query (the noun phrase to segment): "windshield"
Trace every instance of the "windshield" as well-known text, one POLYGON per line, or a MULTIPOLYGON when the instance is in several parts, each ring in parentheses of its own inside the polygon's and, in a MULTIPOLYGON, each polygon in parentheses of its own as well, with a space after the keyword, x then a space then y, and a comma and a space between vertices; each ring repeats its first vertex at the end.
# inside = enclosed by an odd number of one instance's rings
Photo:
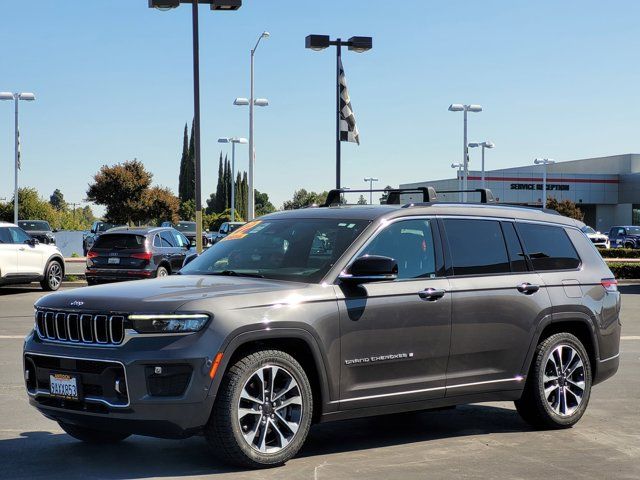
POLYGON ((186 231, 195 231, 196 229, 196 223, 194 222, 180 222, 174 227, 178 230, 183 232, 186 231))
POLYGON ((238 223, 231 223, 229 224, 228 225, 228 229, 229 233, 233 232, 241 226, 244 224, 238 223))
POLYGON ((116 227, 123 226, 125 225, 121 225, 101 222, 97 224, 97 226, 96 231, 101 232, 103 232, 116 227))
POLYGON ((50 231, 51 229, 47 221, 19 221, 19 225, 23 230, 28 231, 50 231))
POLYGON ((585 226, 581 228, 582 231, 587 234, 596 234, 597 232, 592 228, 588 226, 585 226))
POLYGON ((640 235, 640 227, 628 227, 626 228, 627 232, 627 235, 640 235))
POLYGON ((305 219, 291 219, 258 220, 239 227, 181 270, 181 274, 206 275, 246 275, 263 277, 273 279, 313 283, 319 282, 347 248, 360 234, 370 222, 358 220, 305 219))

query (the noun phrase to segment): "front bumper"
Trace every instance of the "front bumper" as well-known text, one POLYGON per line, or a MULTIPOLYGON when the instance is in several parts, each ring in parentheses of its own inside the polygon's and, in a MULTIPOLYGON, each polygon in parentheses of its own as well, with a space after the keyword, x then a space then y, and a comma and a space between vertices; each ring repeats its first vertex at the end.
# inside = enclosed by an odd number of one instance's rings
POLYGON ((210 390, 212 383, 209 372, 217 347, 215 337, 209 330, 195 334, 180 336, 163 335, 135 338, 118 347, 76 346, 43 342, 33 334, 26 339, 23 358, 25 371, 31 369, 30 378, 25 380, 30 403, 48 418, 89 427, 164 438, 184 438, 199 432, 208 420, 215 398, 210 390), (61 400, 50 395, 47 382, 50 372, 74 374, 78 376, 82 394, 80 401, 61 400), (175 390, 158 391, 157 385, 170 385, 171 381, 157 383, 156 366, 167 372, 179 370, 190 372, 187 380, 181 384, 185 387, 177 395, 175 390), (125 394, 117 394, 114 379, 122 380, 124 375, 124 384, 117 389, 125 394), (95 365, 110 366, 97 375, 95 365), (212 349, 201 350, 201 345, 210 345, 212 349), (119 372, 122 367, 123 377, 119 372))

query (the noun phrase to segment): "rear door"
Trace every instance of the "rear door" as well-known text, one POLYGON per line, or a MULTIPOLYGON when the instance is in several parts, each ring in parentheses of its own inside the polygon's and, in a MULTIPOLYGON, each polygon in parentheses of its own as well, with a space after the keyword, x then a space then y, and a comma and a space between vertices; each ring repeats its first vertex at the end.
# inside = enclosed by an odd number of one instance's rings
POLYGON ((512 222, 495 219, 450 217, 441 219, 448 253, 452 303, 452 325, 450 358, 447 370, 447 397, 496 390, 518 389, 522 378, 522 368, 532 335, 540 319, 550 314, 551 306, 549 296, 540 276, 530 270, 520 241, 512 222))
POLYGON ((18 273, 18 251, 19 245, 14 243, 8 227, 0 227, 0 277, 5 277, 14 275, 18 273))
POLYGON ((441 244, 434 218, 399 219, 379 231, 354 259, 364 255, 381 255, 393 258, 399 263, 398 280, 362 284, 358 286, 340 285, 338 291, 341 337, 341 394, 340 409, 347 409, 444 397, 445 375, 449 348, 451 302, 448 279, 441 277, 444 272, 441 244), (430 289, 441 294, 430 299, 420 297, 430 289))

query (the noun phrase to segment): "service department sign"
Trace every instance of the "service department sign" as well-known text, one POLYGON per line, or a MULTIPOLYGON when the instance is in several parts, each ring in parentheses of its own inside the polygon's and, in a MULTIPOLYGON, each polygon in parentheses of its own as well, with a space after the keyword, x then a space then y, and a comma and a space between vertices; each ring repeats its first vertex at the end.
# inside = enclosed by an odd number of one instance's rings
MULTIPOLYGON (((543 184, 523 183, 513 183, 509 186, 511 190, 543 190, 543 184)), ((548 192, 549 191, 570 191, 570 184, 547 184, 546 188, 548 192)))

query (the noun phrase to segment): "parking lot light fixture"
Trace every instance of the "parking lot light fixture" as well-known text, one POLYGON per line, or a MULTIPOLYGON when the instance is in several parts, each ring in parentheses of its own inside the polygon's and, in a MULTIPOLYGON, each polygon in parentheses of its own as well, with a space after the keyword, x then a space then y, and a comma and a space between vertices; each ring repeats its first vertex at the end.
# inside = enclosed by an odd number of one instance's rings
POLYGON ((202 205, 201 182, 201 153, 200 130, 200 93, 199 70, 199 26, 198 7, 202 4, 209 4, 212 10, 236 10, 240 8, 242 4, 242 0, 149 0, 148 4, 150 8, 162 10, 170 10, 176 8, 183 3, 190 3, 192 8, 193 65, 194 99, 194 120, 193 124, 195 177, 196 241, 196 247, 197 253, 201 253, 203 248, 202 236, 202 205))
POLYGON ((537 158, 533 161, 535 165, 543 165, 543 190, 542 209, 546 208, 547 197, 546 193, 547 187, 547 166, 556 163, 554 160, 546 158, 541 159, 537 158))
POLYGON ((246 98, 240 97, 235 99, 233 104, 236 106, 245 106, 249 105, 249 100, 246 98))
POLYGON ((495 147, 494 143, 490 141, 479 142, 472 142, 467 145, 471 148, 475 148, 482 147, 482 157, 481 166, 482 170, 481 177, 481 182, 482 188, 486 188, 485 181, 485 148, 491 149, 495 147))
POLYGON ((14 100, 14 115, 15 119, 14 132, 14 202, 14 223, 18 224, 18 209, 19 205, 18 192, 18 172, 20 168, 20 147, 19 124, 19 101, 35 101, 36 98, 34 94, 30 92, 18 92, 14 93, 10 92, 0 92, 0 100, 6 100, 4 101, 14 100))
POLYGON ((379 178, 373 177, 365 177, 364 180, 365 182, 369 182, 370 189, 370 199, 369 204, 372 205, 372 199, 373 183, 379 181, 379 178))
POLYGON ((247 139, 240 137, 223 137, 218 139, 218 143, 232 143, 232 151, 231 174, 230 184, 231 192, 231 222, 235 222, 235 144, 248 144, 247 139))
MULTIPOLYGON (((451 168, 457 169, 456 175, 458 180, 458 190, 462 190, 462 171, 464 167, 465 166, 461 163, 451 163, 451 168)), ((462 200, 461 197, 462 193, 459 193, 458 196, 460 201, 462 200)))
MULTIPOLYGON (((475 104, 450 104, 448 110, 454 112, 463 111, 463 157, 464 171, 463 186, 462 190, 468 190, 468 164, 469 160, 468 151, 467 128, 467 113, 472 112, 476 113, 482 111, 482 106, 475 104)), ((463 201, 467 202, 467 193, 463 191, 463 201)))

